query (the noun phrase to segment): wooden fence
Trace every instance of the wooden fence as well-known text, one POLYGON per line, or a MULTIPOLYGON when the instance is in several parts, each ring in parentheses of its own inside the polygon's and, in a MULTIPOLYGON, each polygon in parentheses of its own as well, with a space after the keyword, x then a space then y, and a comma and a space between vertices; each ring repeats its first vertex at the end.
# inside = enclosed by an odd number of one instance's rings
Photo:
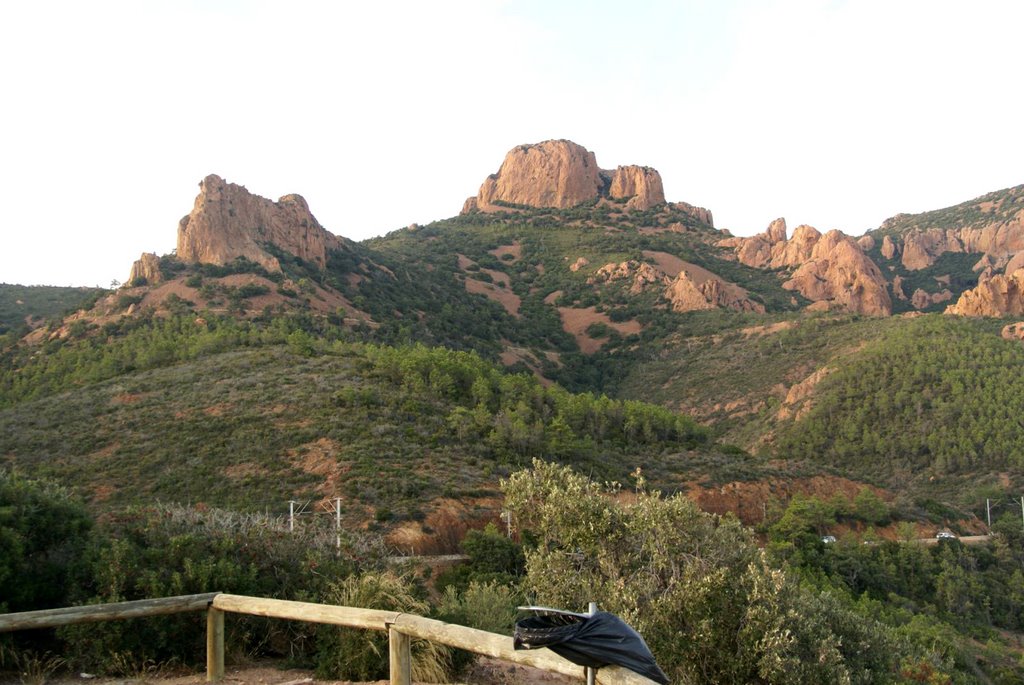
MULTIPOLYGON (((585 670, 546 649, 515 651, 510 637, 406 613, 242 596, 222 593, 202 594, 7 614, 0 614, 0 632, 54 627, 72 624, 153 616, 201 610, 207 611, 207 682, 216 682, 224 677, 224 622, 226 612, 335 625, 353 628, 387 631, 389 640, 390 681, 392 685, 411 685, 411 638, 423 639, 510 662, 583 679, 585 670)), ((605 667, 597 671, 596 681, 605 685, 651 685, 655 682, 621 667, 605 667)))

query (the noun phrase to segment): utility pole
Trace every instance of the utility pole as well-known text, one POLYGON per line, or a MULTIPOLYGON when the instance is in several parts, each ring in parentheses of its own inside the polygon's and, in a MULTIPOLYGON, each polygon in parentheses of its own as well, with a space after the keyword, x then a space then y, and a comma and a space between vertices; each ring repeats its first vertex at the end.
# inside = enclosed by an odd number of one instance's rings
POLYGON ((986 504, 987 524, 990 531, 991 531, 991 522, 990 503, 990 499, 986 497, 986 504))
POLYGON ((1024 496, 1021 497, 1022 518, 1022 525, 1024 525, 1024 496))
POLYGON ((294 507, 297 502, 289 499, 289 531, 292 532, 294 531, 294 520, 295 514, 294 507))

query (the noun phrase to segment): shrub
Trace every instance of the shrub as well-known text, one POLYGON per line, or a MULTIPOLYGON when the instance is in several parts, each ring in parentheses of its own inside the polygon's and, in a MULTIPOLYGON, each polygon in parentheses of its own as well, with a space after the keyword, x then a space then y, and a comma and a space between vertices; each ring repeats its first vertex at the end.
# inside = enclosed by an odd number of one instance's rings
MULTIPOLYGON (((440 620, 504 635, 512 635, 517 615, 517 606, 522 602, 522 595, 515 586, 502 584, 496 581, 480 582, 473 581, 462 591, 451 585, 446 587, 440 600, 435 614, 440 620)), ((476 660, 475 654, 461 650, 453 650, 452 659, 452 668, 454 673, 459 673, 476 660)))
MULTIPOLYGON (((318 653, 316 672, 318 678, 370 681, 388 678, 388 640, 386 634, 376 631, 324 626, 318 631, 318 653)), ((412 580, 408 577, 385 571, 351 576, 339 582, 333 583, 327 592, 326 601, 337 605, 404 612, 425 615, 430 606, 414 593, 412 580)), ((421 682, 445 682, 451 665, 450 649, 441 645, 421 640, 412 640, 412 679, 421 682)))
POLYGON ((0 469, 0 589, 0 611, 21 611, 56 607, 68 604, 67 592, 73 577, 79 574, 83 540, 92 523, 82 504, 72 497, 66 489, 50 481, 34 480, 0 469))

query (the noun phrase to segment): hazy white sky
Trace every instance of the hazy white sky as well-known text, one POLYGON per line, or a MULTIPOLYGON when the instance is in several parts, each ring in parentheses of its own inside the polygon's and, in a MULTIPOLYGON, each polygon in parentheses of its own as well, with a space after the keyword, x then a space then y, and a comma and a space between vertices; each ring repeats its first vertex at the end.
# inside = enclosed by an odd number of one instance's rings
POLYGON ((175 246, 177 221, 190 211, 201 178, 213 172, 268 198, 300 192, 327 230, 356 240, 454 215, 515 144, 567 137, 594 151, 604 169, 635 162, 659 169, 669 198, 710 208, 718 226, 746 235, 763 230, 774 217, 860 235, 896 212, 935 209, 1024 182, 1020 40, 1024 3, 1014 0, 713 0, 630 2, 534 0, 290 1, 0 0, 0 283, 104 286, 127 277, 132 261, 145 251, 167 253, 175 246))

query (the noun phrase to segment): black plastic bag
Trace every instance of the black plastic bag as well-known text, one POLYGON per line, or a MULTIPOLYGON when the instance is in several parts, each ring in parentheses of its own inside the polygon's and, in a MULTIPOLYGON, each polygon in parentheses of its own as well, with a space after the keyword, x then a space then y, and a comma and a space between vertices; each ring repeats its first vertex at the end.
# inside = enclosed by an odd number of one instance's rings
POLYGON ((668 685, 669 679, 658 665, 642 637, 627 624, 615 615, 605 612, 598 612, 592 615, 558 612, 552 614, 527 618, 516 622, 514 637, 514 649, 531 649, 545 647, 574 663, 587 667, 597 668, 610 665, 617 665, 629 669, 663 685, 668 685))

